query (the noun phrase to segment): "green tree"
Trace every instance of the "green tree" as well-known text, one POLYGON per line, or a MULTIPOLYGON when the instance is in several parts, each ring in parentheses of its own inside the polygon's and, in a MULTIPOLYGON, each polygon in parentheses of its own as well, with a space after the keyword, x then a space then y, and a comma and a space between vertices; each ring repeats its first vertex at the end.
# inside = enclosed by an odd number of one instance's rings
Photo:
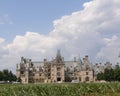
POLYGON ((106 81, 114 81, 114 73, 113 69, 108 69, 106 68, 104 73, 104 77, 106 81))
POLYGON ((0 71, 0 80, 3 81, 16 81, 17 80, 16 76, 12 73, 12 71, 7 70, 9 69, 5 69, 2 71, 0 71))
POLYGON ((114 81, 114 70, 111 68, 109 71, 110 76, 109 74, 110 78, 109 76, 110 80, 110 81, 114 81))
POLYGON ((2 71, 0 71, 0 81, 3 81, 4 75, 2 71))
POLYGON ((117 67, 114 69, 114 75, 115 81, 120 81, 120 67, 119 66, 115 66, 117 67))
POLYGON ((9 79, 9 71, 6 69, 4 69, 3 72, 4 76, 3 80, 6 81, 10 80, 9 79))
POLYGON ((100 72, 102 73, 98 73, 97 75, 97 79, 100 80, 104 80, 104 73, 100 72))

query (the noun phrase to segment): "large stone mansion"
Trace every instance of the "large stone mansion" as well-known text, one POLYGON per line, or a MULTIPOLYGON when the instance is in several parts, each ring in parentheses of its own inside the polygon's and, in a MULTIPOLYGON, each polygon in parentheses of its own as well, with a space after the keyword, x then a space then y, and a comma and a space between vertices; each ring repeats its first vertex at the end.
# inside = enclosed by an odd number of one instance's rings
POLYGON ((64 59, 61 55, 60 50, 58 50, 56 55, 55 59, 51 60, 52 61, 47 61, 47 59, 44 59, 43 62, 34 62, 30 59, 26 59, 23 57, 21 57, 21 59, 20 64, 17 64, 16 72, 16 76, 21 78, 23 84, 24 83, 46 83, 63 82, 70 82, 74 81, 81 82, 92 82, 96 81, 96 74, 100 72, 104 72, 104 69, 107 68, 111 68, 111 65, 108 61, 105 66, 103 66, 100 64, 92 65, 92 63, 90 61, 88 56, 86 55, 82 60, 79 58, 74 57, 72 61, 64 61, 64 59))

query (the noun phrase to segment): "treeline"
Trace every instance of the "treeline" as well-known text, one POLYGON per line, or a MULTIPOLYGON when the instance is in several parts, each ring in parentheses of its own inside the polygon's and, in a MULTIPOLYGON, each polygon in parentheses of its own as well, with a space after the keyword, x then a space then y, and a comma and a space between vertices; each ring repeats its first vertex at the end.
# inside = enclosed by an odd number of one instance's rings
POLYGON ((0 71, 0 81, 10 81, 8 82, 15 81, 20 81, 20 78, 17 78, 15 74, 11 73, 13 72, 8 70, 9 69, 5 69, 2 71, 0 71))
POLYGON ((120 81, 120 69, 119 65, 115 65, 117 66, 113 69, 105 69, 104 73, 102 73, 102 72, 97 74, 97 79, 100 80, 111 81, 109 82, 114 81, 120 81))

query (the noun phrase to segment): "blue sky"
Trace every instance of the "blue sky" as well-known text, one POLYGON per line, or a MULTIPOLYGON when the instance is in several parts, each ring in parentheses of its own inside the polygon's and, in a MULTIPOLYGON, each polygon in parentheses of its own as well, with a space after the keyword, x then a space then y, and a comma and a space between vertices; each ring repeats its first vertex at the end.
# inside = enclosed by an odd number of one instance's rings
POLYGON ((60 18, 65 15, 68 15, 75 11, 77 11, 83 8, 82 4, 87 1, 91 1, 89 0, 75 0, 77 1, 71 0, 51 0, 53 1, 49 0, 3 0, 1 1, 0 2, 0 19, 3 19, 0 21, 2 21, 6 24, 1 24, 0 27, 0 36, 4 38, 8 41, 10 40, 10 41, 17 35, 21 35, 25 34, 26 31, 31 31, 38 32, 43 34, 47 34, 49 32, 53 29, 53 20, 60 18), (10 23, 11 21, 11 25, 10 23), (6 20, 7 19, 9 20, 6 20))
POLYGON ((79 55, 80 55, 81 59, 86 55, 89 55, 90 61, 94 64, 100 62, 104 63, 108 61, 116 65, 116 62, 120 62, 118 55, 120 51, 120 27, 119 29, 120 21, 120 0, 63 0, 1 0, 0 3, 0 69, 6 69, 6 68, 10 69, 15 70, 16 64, 20 62, 20 57, 23 56, 26 58, 31 58, 34 62, 35 60, 39 61, 45 58, 50 59, 55 56, 57 50, 60 49, 62 53, 66 60, 71 60, 79 55))

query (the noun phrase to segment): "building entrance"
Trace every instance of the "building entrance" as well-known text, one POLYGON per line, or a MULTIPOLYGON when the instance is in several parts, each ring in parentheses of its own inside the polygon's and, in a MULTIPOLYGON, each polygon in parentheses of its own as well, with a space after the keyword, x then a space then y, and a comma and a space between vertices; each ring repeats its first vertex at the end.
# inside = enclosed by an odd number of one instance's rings
POLYGON ((61 81, 61 78, 59 77, 58 76, 57 81, 61 81))

